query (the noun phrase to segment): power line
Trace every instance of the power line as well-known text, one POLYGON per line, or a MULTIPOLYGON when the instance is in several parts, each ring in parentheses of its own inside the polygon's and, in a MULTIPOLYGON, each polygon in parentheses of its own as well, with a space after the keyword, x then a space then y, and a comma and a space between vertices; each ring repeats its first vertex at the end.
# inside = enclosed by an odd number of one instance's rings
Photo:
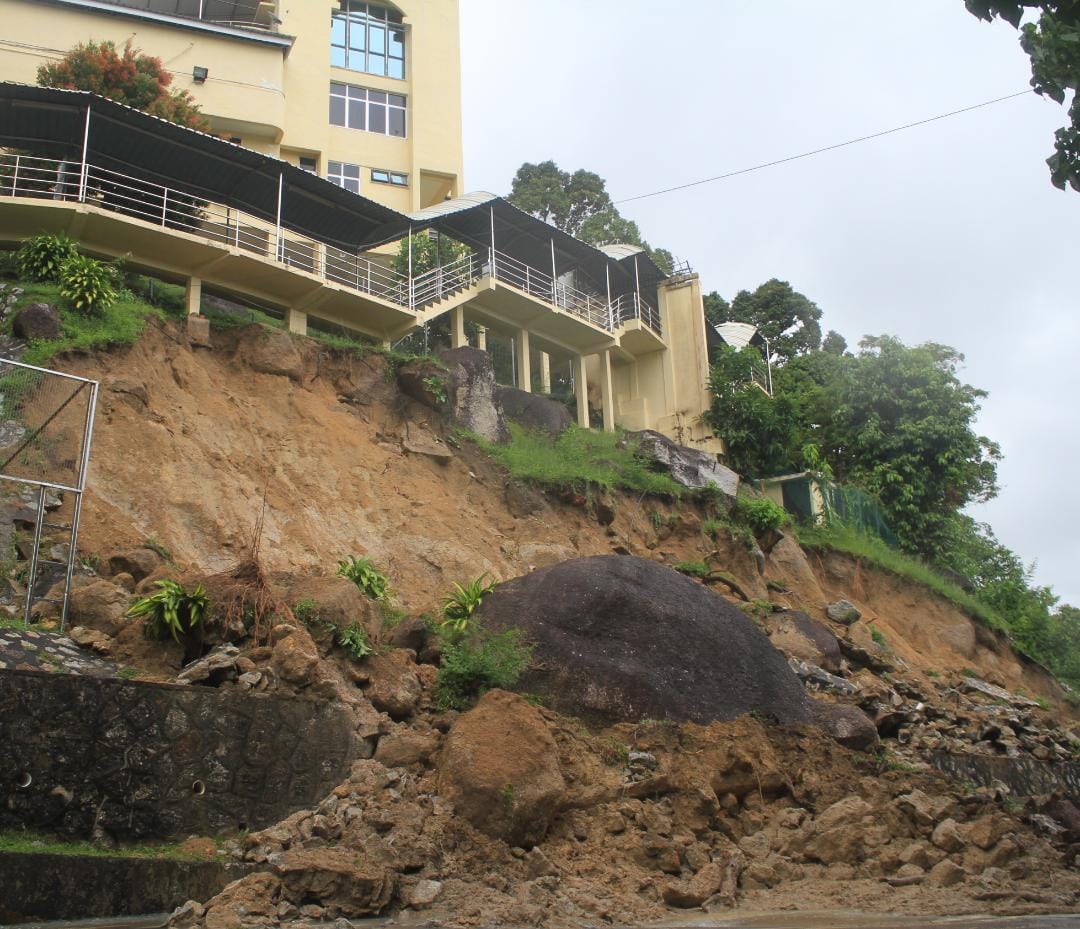
POLYGON ((768 162, 671 187, 614 201, 618 204, 645 199, 722 180, 776 166, 871 140, 958 115, 1032 93, 1030 88, 1019 92, 989 100, 959 109, 835 144, 768 162))

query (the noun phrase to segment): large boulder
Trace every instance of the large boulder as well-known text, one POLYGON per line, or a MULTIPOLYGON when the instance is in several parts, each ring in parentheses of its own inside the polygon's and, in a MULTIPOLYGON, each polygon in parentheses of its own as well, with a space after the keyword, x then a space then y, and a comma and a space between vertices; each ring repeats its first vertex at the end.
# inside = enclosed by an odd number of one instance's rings
POLYGON ((879 743, 878 731, 873 721, 858 707, 847 704, 828 703, 823 701, 813 701, 814 722, 842 745, 853 750, 867 752, 877 747, 879 743))
POLYGON ((511 387, 498 386, 496 395, 506 418, 512 420, 528 430, 546 432, 553 438, 558 438, 571 424, 572 418, 567 407, 546 397, 511 387))
POLYGON ((109 636, 116 636, 129 622, 126 613, 131 601, 129 593, 123 588, 105 579, 95 578, 84 584, 72 588, 70 597, 68 619, 73 626, 81 626, 104 633, 109 636))
POLYGON ((254 371, 266 374, 285 377, 299 383, 303 379, 304 362, 302 353, 295 338, 289 332, 258 326, 245 328, 237 347, 236 360, 245 363, 254 371))
POLYGON ((361 593, 356 584, 342 577, 291 576, 282 578, 283 600, 293 611, 297 619, 305 624, 315 641, 324 651, 332 646, 338 633, 355 623, 363 627, 371 642, 378 642, 382 627, 382 616, 375 602, 361 593))
POLYGON ((572 559, 500 585, 483 602, 477 613, 479 620, 495 628, 519 627, 535 646, 533 665, 519 684, 524 691, 542 693, 558 711, 608 722, 649 717, 700 722, 733 719, 753 709, 785 721, 808 721, 812 713, 804 689, 783 656, 743 612, 707 588, 663 565, 636 557, 613 555, 572 559))
POLYGON ((539 710, 517 695, 495 690, 484 695, 474 708, 457 719, 451 729, 438 761, 439 794, 454 805, 455 812, 481 831, 514 846, 531 847, 543 839, 559 808, 566 786, 558 758, 558 747, 539 710))
POLYGON ((651 430, 627 433, 626 440, 638 443, 641 454, 653 461, 656 468, 667 473, 677 482, 691 489, 704 489, 712 484, 733 500, 736 496, 740 479, 737 473, 720 464, 714 456, 699 450, 680 445, 658 432, 651 430))
POLYGON ((789 610, 770 614, 763 622, 773 644, 790 657, 812 662, 827 671, 834 672, 839 670, 842 657, 837 638, 826 626, 802 612, 789 610))
POLYGON ((61 319, 56 309, 50 304, 37 302, 29 304, 20 310, 14 317, 12 321, 12 331, 15 336, 31 341, 40 340, 54 340, 59 338, 61 333, 61 319))
POLYGON ((470 431, 491 442, 501 443, 510 439, 498 393, 491 355, 485 351, 468 346, 441 352, 442 367, 428 361, 415 362, 403 366, 398 373, 398 385, 405 394, 422 403, 445 414, 454 425, 470 431))

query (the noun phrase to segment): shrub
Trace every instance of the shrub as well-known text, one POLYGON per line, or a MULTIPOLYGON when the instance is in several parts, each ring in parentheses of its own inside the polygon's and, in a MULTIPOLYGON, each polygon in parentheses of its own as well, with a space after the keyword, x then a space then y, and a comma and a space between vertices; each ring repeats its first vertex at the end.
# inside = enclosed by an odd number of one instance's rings
POLYGON ((372 654, 373 649, 368 640, 366 630, 358 623, 354 622, 338 633, 337 638, 338 643, 354 661, 358 661, 372 654))
POLYGON ((190 638, 203 621, 209 606, 209 599, 202 584, 198 584, 190 594, 179 582, 169 579, 156 581, 157 591, 149 596, 136 600, 126 614, 132 617, 146 617, 145 633, 148 637, 161 640, 169 636, 176 641, 190 638))
POLYGON ((887 648, 887 640, 883 633, 875 627, 871 626, 870 629, 870 633, 872 641, 881 648, 887 648))
POLYGON ((85 256, 75 255, 67 260, 60 269, 60 294, 69 301, 75 310, 84 315, 96 315, 109 307, 116 301, 118 294, 116 285, 118 275, 115 267, 85 256))
POLYGON ((67 262, 79 256, 74 241, 63 235, 41 234, 25 241, 16 253, 16 264, 22 277, 34 282, 55 282, 60 280, 62 269, 67 262))
POLYGON ((485 596, 495 588, 496 582, 486 582, 486 573, 463 586, 457 583, 454 584, 454 592, 442 599, 443 628, 448 628, 456 633, 463 633, 468 626, 472 614, 481 604, 485 596))
POLYGON ((703 562, 688 561, 678 563, 673 566, 675 570, 690 577, 703 578, 710 574, 711 570, 707 564, 703 562))
POLYGON ((343 577, 353 582, 362 593, 375 600, 383 600, 388 594, 388 579, 370 559, 351 557, 338 562, 337 576, 343 577))
POLYGON ((777 531, 788 522, 788 515, 784 509, 765 496, 751 499, 745 498, 739 498, 736 505, 736 519, 751 530, 757 538, 771 531, 777 531))
POLYGON ((496 688, 508 688, 517 682, 528 667, 532 657, 532 648, 525 643, 521 630, 515 629, 494 633, 480 627, 474 627, 468 635, 445 644, 436 687, 436 697, 440 709, 464 709, 489 690, 496 688))

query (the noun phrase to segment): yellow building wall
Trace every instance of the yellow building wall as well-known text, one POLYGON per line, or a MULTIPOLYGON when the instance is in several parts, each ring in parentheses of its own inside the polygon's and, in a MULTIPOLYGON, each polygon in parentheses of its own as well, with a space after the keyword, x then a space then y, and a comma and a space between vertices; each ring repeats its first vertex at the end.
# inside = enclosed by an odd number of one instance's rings
POLYGON ((410 212, 462 193, 463 168, 458 0, 409 0, 395 5, 405 19, 406 77, 405 81, 330 66, 330 21, 337 0, 305 0, 279 4, 280 34, 295 37, 291 49, 140 18, 25 0, 0 0, 0 80, 35 84, 38 65, 58 59, 79 42, 109 40, 121 46, 129 40, 141 51, 160 58, 173 75, 173 88, 190 91, 217 135, 240 138, 243 145, 298 165, 300 155, 317 158, 319 173, 325 177, 329 160, 361 166, 361 194, 395 209, 410 212), (329 91, 331 80, 407 96, 406 139, 329 125, 329 91), (371 168, 408 174, 408 188, 372 182, 371 168), (194 66, 208 68, 207 82, 197 85, 192 76, 194 66))

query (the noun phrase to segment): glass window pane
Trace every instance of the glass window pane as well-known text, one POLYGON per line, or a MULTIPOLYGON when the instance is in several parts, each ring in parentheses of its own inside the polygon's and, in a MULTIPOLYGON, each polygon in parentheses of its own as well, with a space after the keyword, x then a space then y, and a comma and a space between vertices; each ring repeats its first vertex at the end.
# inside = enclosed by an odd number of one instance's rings
POLYGON ((386 134, 386 106, 372 105, 369 108, 369 121, 368 130, 373 132, 386 134))
POLYGON ((404 58, 404 31, 391 29, 389 33, 389 55, 393 57, 404 58))
POLYGON ((389 94, 388 99, 389 105, 404 108, 406 104, 406 97, 398 94, 389 94))
POLYGON ((387 100, 387 95, 385 92, 373 90, 368 90, 368 98, 371 102, 376 103, 385 104, 387 100))
POLYGON ((385 67, 386 60, 384 56, 369 53, 367 66, 365 70, 369 73, 373 74, 382 75, 386 74, 385 67))
POLYGON ((389 112, 390 116, 390 128, 389 135, 398 137, 405 137, 406 133, 406 126, 405 111, 397 109, 391 108, 389 112))
POLYGON ((343 173, 345 177, 360 179, 360 167, 356 165, 347 164, 343 166, 343 173))
POLYGON ((346 26, 344 17, 337 14, 332 15, 331 34, 331 44, 343 46, 345 44, 346 26))
POLYGON ((401 186, 407 186, 407 175, 399 173, 393 173, 391 176, 391 182, 396 185, 401 186))
POLYGON ((331 125, 343 126, 346 124, 345 119, 345 100, 341 97, 331 96, 330 101, 329 118, 331 125))
POLYGON ((366 31, 363 25, 354 23, 349 31, 349 47, 353 50, 364 50, 365 46, 365 37, 366 31))
POLYGON ((380 170, 376 170, 372 169, 372 180, 378 182, 385 183, 389 182, 390 178, 388 172, 380 170))
POLYGON ((369 48, 371 52, 378 54, 384 54, 386 50, 386 30, 381 27, 371 26, 369 29, 369 48))
POLYGON ((347 63, 346 52, 344 48, 336 46, 331 46, 331 64, 335 67, 348 67, 347 63))
POLYGON ((361 100, 350 100, 348 107, 348 127, 356 129, 365 129, 365 103, 361 100))
POLYGON ((345 95, 346 90, 346 85, 341 83, 337 83, 331 82, 330 86, 330 90, 331 94, 345 95))
POLYGON ((393 58, 389 58, 388 61, 388 76, 399 79, 404 79, 404 64, 402 60, 393 58))
POLYGON ((350 85, 342 85, 348 87, 348 95, 350 99, 366 100, 367 92, 364 88, 350 85))
POLYGON ((390 22, 395 23, 402 23, 402 17, 401 13, 395 10, 387 10, 387 17, 390 22))
POLYGON ((350 179, 346 179, 343 184, 346 189, 354 193, 359 194, 360 190, 360 184, 359 180, 350 179))
POLYGON ((334 161, 328 161, 328 174, 341 174, 342 163, 334 161))

